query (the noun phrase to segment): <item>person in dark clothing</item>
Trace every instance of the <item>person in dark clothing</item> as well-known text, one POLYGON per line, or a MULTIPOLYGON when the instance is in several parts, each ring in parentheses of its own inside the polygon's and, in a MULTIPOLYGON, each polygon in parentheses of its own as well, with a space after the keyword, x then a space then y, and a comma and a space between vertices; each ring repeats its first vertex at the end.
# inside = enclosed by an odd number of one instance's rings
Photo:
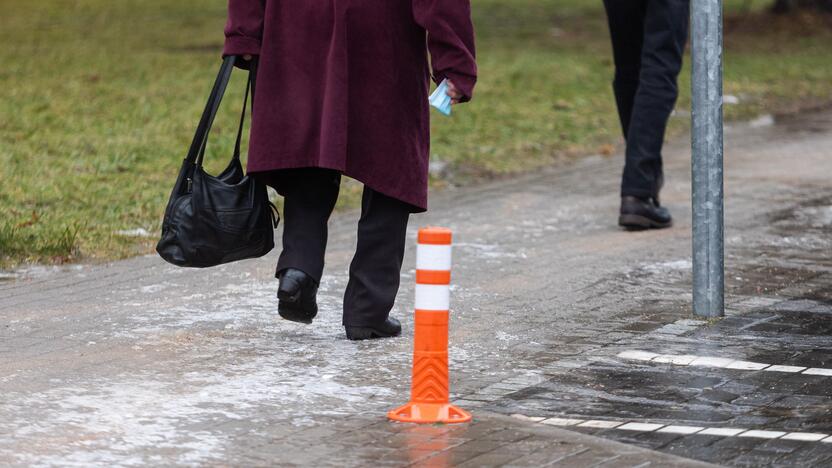
POLYGON ((427 210, 428 166, 430 133, 428 98, 430 79, 449 82, 447 93, 455 104, 471 100, 476 82, 477 70, 470 0, 404 0, 369 2, 365 0, 229 0, 223 55, 258 61, 247 172, 275 189, 284 199, 283 250, 277 266, 279 314, 289 320, 309 324, 318 312, 316 295, 323 272, 328 220, 336 202, 342 174, 364 183, 358 243, 345 293, 343 321, 348 339, 356 340, 397 336, 402 328, 397 320, 389 317, 398 289, 409 215, 427 210))
POLYGON ((615 68, 613 87, 621 125, 626 142, 626 158, 621 187, 622 200, 619 221, 619 225, 629 229, 665 228, 672 225, 672 218, 668 210, 660 205, 659 194, 663 184, 662 151, 667 123, 678 97, 677 78, 681 70, 688 33, 689 19, 689 0, 604 0, 612 40, 615 68))
MULTIPOLYGON (((275 272, 280 281, 278 292, 279 314, 285 319, 302 323, 311 323, 317 312, 316 294, 324 269, 324 258, 327 241, 327 223, 338 198, 342 175, 338 171, 316 168, 304 168, 277 171, 259 176, 269 185, 281 187, 284 197, 284 217, 283 247, 275 272)), ((358 244, 349 272, 349 281, 344 295, 343 322, 349 339, 363 339, 398 334, 400 328, 396 320, 388 317, 399 288, 400 272, 404 255, 408 220, 414 207, 365 186, 362 198, 362 208, 358 226, 358 244)))

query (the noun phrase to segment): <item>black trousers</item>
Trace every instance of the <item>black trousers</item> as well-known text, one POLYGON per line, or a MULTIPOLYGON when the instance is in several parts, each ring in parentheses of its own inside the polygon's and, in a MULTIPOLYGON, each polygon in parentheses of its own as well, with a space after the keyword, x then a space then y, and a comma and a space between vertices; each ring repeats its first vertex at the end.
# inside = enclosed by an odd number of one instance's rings
MULTIPOLYGON (((394 304, 400 282, 400 275, 405 248, 407 225, 413 206, 365 187, 362 199, 362 211, 358 226, 358 239, 356 251, 350 267, 348 284, 344 295, 343 324, 351 326, 374 326, 386 320, 394 304)), ((277 274, 288 268, 299 269, 320 282, 323 272, 328 233, 327 224, 339 195, 341 176, 338 172, 325 169, 309 168, 278 171, 272 174, 268 182, 284 195, 284 214, 283 249, 277 265, 277 274)))
POLYGON ((604 0, 612 40, 616 72, 613 86, 623 133, 627 143, 625 168, 623 173, 621 191, 621 196, 657 197, 663 182, 662 151, 667 123, 678 96, 677 78, 681 69, 688 34, 689 18, 689 0, 604 0))

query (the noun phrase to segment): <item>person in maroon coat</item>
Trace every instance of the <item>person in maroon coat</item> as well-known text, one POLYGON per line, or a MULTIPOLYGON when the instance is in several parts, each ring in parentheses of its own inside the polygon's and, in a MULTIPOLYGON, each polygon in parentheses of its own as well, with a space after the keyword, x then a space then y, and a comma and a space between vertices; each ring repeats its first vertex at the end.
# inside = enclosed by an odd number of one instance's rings
POLYGON ((247 172, 275 188, 284 198, 283 250, 277 265, 279 314, 286 319, 310 324, 317 313, 316 292, 323 273, 328 220, 337 199, 342 174, 365 183, 357 243, 345 294, 343 322, 349 339, 364 339, 399 335, 402 326, 389 316, 398 290, 409 214, 426 210, 430 129, 428 99, 431 75, 437 83, 447 79, 454 104, 471 100, 477 76, 473 28, 468 0, 230 0, 224 54, 257 60, 257 86, 254 104, 247 172))

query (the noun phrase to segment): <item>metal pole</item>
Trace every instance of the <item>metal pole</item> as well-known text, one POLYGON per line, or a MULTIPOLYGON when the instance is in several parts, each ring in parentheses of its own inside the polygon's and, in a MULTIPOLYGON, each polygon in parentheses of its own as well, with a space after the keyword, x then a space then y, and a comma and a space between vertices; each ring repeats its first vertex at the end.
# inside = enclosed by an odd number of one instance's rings
POLYGON ((692 0, 692 182, 693 240, 693 310, 696 315, 709 317, 724 316, 724 281, 723 174, 723 120, 722 55, 723 45, 722 22, 722 0, 692 0))

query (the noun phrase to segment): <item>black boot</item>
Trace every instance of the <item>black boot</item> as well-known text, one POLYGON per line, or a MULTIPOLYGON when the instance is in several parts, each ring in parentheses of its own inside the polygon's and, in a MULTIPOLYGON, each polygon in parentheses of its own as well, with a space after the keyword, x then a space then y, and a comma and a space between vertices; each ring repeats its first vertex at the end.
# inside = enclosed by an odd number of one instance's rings
POLYGON ((660 206, 658 201, 653 198, 648 198, 644 199, 631 196, 622 197, 619 221, 619 225, 629 230, 660 229, 672 226, 672 218, 669 212, 666 208, 660 206))
POLYGON ((401 332, 401 323, 396 319, 389 316, 384 323, 376 327, 370 327, 348 326, 345 327, 347 338, 350 340, 363 340, 393 337, 398 336, 401 332))
POLYGON ((310 324, 318 311, 316 300, 318 285, 316 281, 302 271, 292 268, 288 268, 279 274, 279 285, 277 296, 279 300, 278 309, 279 315, 287 320, 301 323, 310 324))

